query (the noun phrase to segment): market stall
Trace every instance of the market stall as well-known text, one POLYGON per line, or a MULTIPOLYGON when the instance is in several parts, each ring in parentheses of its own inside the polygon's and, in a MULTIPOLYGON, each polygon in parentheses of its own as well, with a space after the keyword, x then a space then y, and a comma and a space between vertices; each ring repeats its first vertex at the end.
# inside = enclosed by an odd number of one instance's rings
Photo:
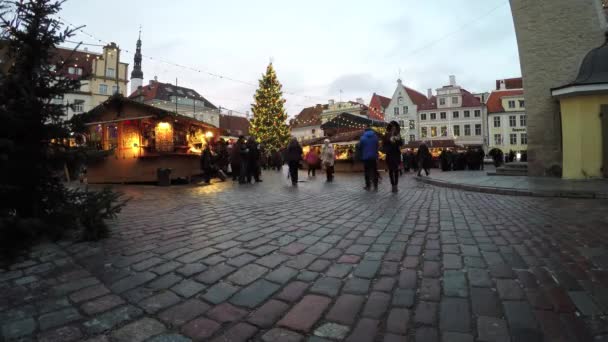
POLYGON ((205 145, 220 133, 216 127, 187 116, 180 115, 119 96, 114 96, 82 116, 87 128, 88 144, 110 152, 107 158, 87 165, 87 175, 89 183, 107 183, 152 182, 157 180, 157 169, 171 169, 171 179, 182 178, 189 179, 194 175, 200 174, 200 154, 205 145))

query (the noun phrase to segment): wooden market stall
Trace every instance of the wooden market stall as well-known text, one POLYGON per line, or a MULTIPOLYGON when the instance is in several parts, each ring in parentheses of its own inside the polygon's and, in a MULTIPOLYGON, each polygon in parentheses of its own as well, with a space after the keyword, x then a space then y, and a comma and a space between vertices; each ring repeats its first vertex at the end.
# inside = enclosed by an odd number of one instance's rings
POLYGON ((200 174, 200 154, 203 147, 220 134, 218 128, 206 123, 187 116, 177 114, 116 95, 111 97, 88 113, 83 114, 83 120, 88 130, 88 144, 109 152, 105 159, 87 165, 87 178, 90 183, 110 183, 153 182, 157 180, 157 169, 171 168, 171 179, 182 178, 189 179, 194 175, 200 174))

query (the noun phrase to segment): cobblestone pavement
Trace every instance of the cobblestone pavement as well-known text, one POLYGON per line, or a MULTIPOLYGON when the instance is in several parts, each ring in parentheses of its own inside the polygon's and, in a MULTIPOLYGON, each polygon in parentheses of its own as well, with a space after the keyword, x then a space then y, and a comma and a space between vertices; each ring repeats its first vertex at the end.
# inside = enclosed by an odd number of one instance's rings
POLYGON ((113 225, 112 237, 99 243, 44 244, 7 271, 0 271, 0 326, 4 340, 75 341, 313 341, 345 340, 350 341, 608 341, 608 200, 513 197, 460 191, 416 183, 410 175, 402 177, 399 195, 388 193, 387 176, 378 193, 363 191, 360 176, 338 174, 336 183, 326 185, 320 177, 295 189, 286 186, 280 174, 267 173, 263 184, 240 186, 228 182, 209 186, 176 186, 168 188, 133 186, 120 188, 134 198, 113 225))

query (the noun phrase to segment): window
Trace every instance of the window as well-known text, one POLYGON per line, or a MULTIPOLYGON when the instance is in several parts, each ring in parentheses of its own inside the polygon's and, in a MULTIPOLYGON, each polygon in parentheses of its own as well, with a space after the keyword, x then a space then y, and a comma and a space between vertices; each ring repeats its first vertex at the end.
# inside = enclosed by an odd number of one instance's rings
POLYGON ((426 138, 427 136, 427 127, 422 127, 421 130, 421 136, 422 138, 426 138))
POLYGON ((509 127, 516 127, 516 116, 512 115, 514 116, 509 116, 509 127))
POLYGON ((442 126, 441 129, 441 135, 442 137, 446 137, 447 135, 447 126, 442 126))
POLYGON ((399 124, 401 128, 405 127, 404 124, 404 120, 399 120, 399 124))
POLYGON ((454 127, 453 125, 453 133, 455 137, 461 136, 460 135, 460 127, 459 125, 455 125, 454 127))
POLYGON ((439 101, 440 105, 445 105, 446 103, 446 102, 445 98, 440 98, 439 101))
POLYGON ((526 127, 526 115, 520 115, 520 126, 522 127, 526 127))
POLYGON ((76 113, 82 113, 84 110, 84 101, 82 100, 75 100, 73 104, 73 111, 76 113))
POLYGON ((466 136, 470 136, 471 134, 471 125, 467 124, 465 125, 464 126, 464 135, 466 136))
POLYGON ((452 97, 452 104, 458 104, 458 97, 452 97))
POLYGON ((115 77, 115 69, 111 68, 107 68, 106 73, 106 77, 115 77))
POLYGON ((433 120, 437 119, 436 118, 436 113, 431 113, 430 115, 430 119, 433 120))
POLYGON ((82 75, 82 68, 74 67, 69 67, 68 69, 68 73, 74 75, 82 75))
POLYGON ((521 144, 523 145, 527 145, 527 133, 521 133, 520 140, 521 144))
POLYGON ((410 135, 409 137, 409 141, 415 141, 415 135, 410 135))
POLYGON ((431 127, 431 137, 436 137, 437 135, 437 127, 431 127))
POLYGON ((427 118, 427 117, 426 113, 421 113, 420 118, 422 120, 426 120, 427 118))
POLYGON ((394 110, 394 115, 399 115, 399 107, 395 107, 394 110))
POLYGON ((410 111, 409 110, 408 106, 404 106, 403 109, 404 114, 406 114, 410 111))
POLYGON ((401 104, 403 103, 403 99, 404 98, 400 97, 398 99, 398 104, 402 105, 401 104))
POLYGON ((524 108, 525 106, 525 101, 523 100, 519 100, 519 106, 520 108, 524 108))
POLYGON ((414 130, 415 128, 415 120, 410 120, 409 123, 409 129, 414 130))
POLYGON ((501 134, 494 134, 494 144, 497 145, 501 145, 502 143, 502 141, 501 134))
POLYGON ((447 115, 447 113, 445 112, 441 112, 440 114, 440 118, 442 119, 446 119, 447 115))
POLYGON ((464 116, 465 118, 469 118, 470 116, 470 112, 469 110, 465 110, 464 112, 464 116))
POLYGON ((311 132, 314 136, 316 132, 316 129, 311 129, 311 132))
POLYGON ((515 101, 513 100, 509 100, 508 103, 508 107, 511 108, 515 108, 515 101))
POLYGON ((455 119, 459 118, 459 113, 458 111, 454 111, 453 114, 453 118, 455 119))
POLYGON ((113 86, 112 87, 112 94, 117 94, 119 90, 118 88, 119 87, 115 85, 113 86))
POLYGON ((481 136, 482 134, 482 128, 481 124, 476 124, 475 127, 475 135, 477 136, 481 136))
POLYGON ((510 134, 510 144, 512 145, 516 145, 517 143, 517 134, 510 134))
POLYGON ((474 116, 476 117, 480 117, 481 115, 481 110, 475 110, 474 112, 474 116))
POLYGON ((99 93, 104 95, 107 94, 108 86, 104 84, 100 84, 99 87, 99 93))
POLYGON ((499 116, 495 116, 493 120, 494 126, 495 127, 501 127, 501 118, 499 116))

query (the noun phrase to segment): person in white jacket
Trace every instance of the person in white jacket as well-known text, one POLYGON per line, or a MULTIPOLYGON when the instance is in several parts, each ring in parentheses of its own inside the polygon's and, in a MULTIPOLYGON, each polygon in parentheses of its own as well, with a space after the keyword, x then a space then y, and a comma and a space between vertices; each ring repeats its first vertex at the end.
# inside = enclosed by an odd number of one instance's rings
POLYGON ((324 144, 321 150, 321 155, 320 157, 323 165, 326 171, 327 182, 333 182, 335 155, 334 147, 330 143, 329 139, 325 139, 324 144))

